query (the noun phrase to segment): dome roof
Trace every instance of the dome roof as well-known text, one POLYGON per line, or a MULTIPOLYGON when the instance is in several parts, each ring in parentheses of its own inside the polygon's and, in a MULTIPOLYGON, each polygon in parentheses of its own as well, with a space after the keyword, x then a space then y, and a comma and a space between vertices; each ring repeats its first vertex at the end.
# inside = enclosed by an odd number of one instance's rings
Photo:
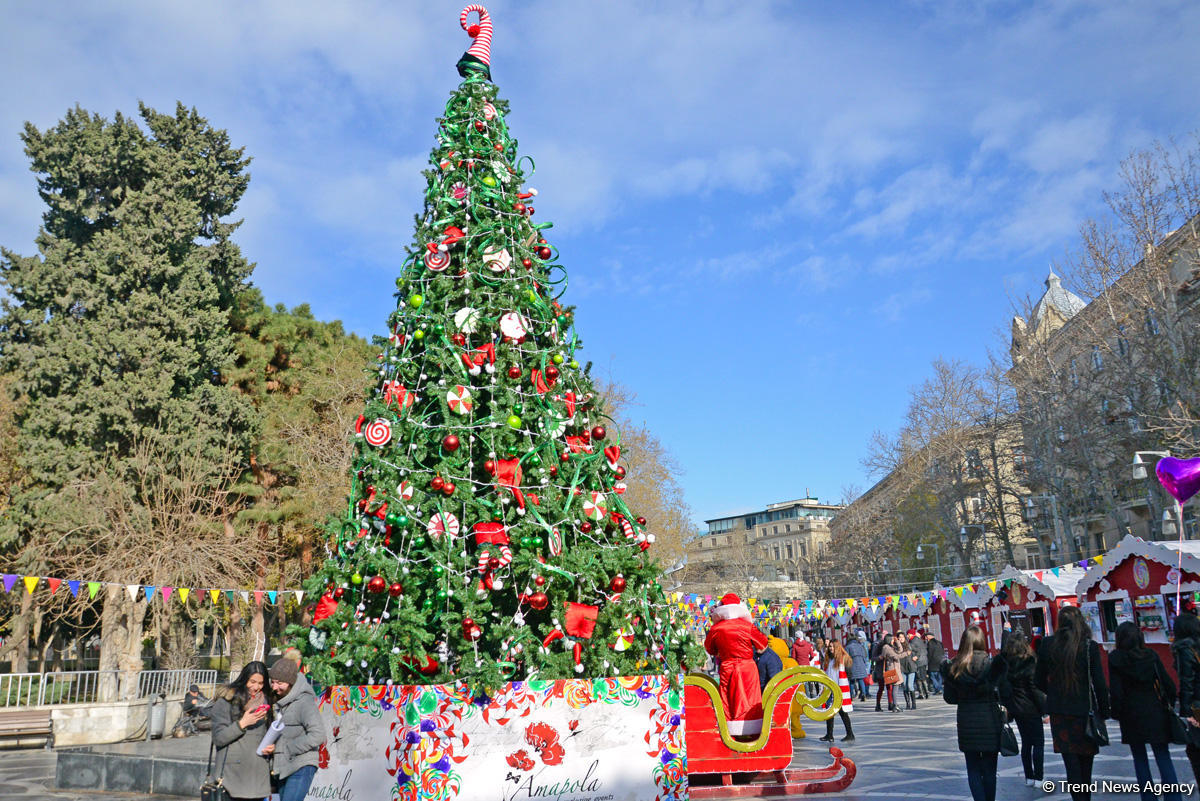
POLYGON ((1030 321, 1035 324, 1041 321, 1049 308, 1053 308, 1065 319, 1069 319, 1086 307, 1087 303, 1081 298, 1063 287, 1059 278, 1052 269, 1045 281, 1046 290, 1034 308, 1030 321))

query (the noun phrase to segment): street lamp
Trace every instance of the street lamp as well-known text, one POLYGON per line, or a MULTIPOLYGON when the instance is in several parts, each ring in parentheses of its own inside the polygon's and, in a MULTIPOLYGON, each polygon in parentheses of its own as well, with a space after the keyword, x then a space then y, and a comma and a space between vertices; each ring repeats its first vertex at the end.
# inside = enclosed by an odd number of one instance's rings
POLYGON ((918 560, 924 560, 923 546, 927 545, 935 549, 935 581, 940 583, 940 549, 938 545, 933 543, 929 544, 919 543, 915 555, 918 560))

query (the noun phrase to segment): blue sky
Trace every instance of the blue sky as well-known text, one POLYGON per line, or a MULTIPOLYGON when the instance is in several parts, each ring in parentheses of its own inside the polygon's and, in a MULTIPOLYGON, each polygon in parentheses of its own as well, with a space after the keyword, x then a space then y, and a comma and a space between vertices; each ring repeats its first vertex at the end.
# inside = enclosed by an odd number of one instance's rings
MULTIPOLYGON (((635 2, 571 3, 489 2, 496 25, 492 73, 512 107, 507 123, 537 165, 537 218, 555 222, 550 238, 562 253, 586 358, 639 396, 634 410, 675 454, 696 519, 732 514, 811 492, 835 500, 844 486, 873 483, 860 464, 872 429, 896 429, 911 388, 937 356, 980 361, 1007 328, 1012 297, 1039 291, 1048 266, 1071 246, 1081 219, 1101 211, 1103 190, 1116 188, 1119 160, 1135 148, 1195 131, 1199 123, 1191 78, 1200 73, 1200 4, 1193 2, 635 2)), ((95 112, 135 114, 138 100, 167 111, 179 100, 195 107, 253 155, 251 187, 238 211, 246 220, 237 237, 269 302, 302 303, 364 335, 380 333, 394 301, 390 294, 419 206, 435 119, 458 80, 453 65, 469 42, 456 21, 460 4, 437 0, 214 2, 11 3, 0 31, 0 244, 30 254, 41 210, 17 135, 26 119, 45 129, 75 103, 95 112)))

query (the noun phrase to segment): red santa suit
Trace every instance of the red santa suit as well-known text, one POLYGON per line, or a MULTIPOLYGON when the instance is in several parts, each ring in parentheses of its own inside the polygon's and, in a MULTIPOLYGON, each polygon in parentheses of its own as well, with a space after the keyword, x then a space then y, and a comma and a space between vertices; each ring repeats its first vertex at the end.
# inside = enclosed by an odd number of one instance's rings
POLYGON ((751 623, 749 611, 736 595, 728 594, 721 599, 721 604, 712 613, 716 621, 706 636, 705 649, 720 661, 719 676, 720 697, 728 719, 730 734, 752 734, 760 731, 763 712, 758 670, 755 658, 755 648, 764 649, 769 645, 766 636, 751 623))

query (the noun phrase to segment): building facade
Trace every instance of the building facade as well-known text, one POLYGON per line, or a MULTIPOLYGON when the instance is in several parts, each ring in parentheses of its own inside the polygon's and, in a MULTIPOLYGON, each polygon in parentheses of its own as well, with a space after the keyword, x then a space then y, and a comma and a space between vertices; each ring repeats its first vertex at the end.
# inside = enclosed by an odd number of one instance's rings
POLYGON ((691 542, 688 548, 689 564, 720 577, 736 578, 753 576, 763 580, 795 580, 803 564, 824 557, 829 541, 829 524, 843 507, 836 504, 822 503, 816 498, 806 498, 771 504, 764 509, 744 514, 706 520, 707 530, 691 542))

